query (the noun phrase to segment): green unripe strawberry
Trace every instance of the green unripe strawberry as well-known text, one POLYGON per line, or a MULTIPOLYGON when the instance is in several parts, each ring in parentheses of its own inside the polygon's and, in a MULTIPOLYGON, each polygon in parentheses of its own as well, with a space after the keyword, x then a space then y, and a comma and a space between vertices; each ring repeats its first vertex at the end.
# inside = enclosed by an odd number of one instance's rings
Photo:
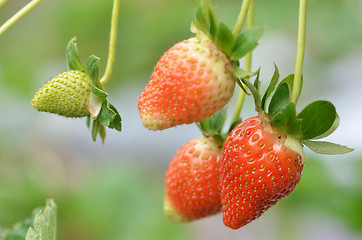
POLYGON ((76 70, 69 70, 58 75, 43 86, 36 94, 32 101, 32 106, 39 111, 41 111, 53 113, 68 117, 83 117, 90 114, 87 108, 87 102, 91 91, 91 87, 93 84, 91 78, 84 72, 76 70))

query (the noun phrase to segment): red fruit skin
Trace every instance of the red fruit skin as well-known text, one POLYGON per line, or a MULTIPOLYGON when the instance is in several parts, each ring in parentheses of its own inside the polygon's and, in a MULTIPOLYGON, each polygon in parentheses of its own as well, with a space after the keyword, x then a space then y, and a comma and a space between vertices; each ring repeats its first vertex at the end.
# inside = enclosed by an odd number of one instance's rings
POLYGON ((148 84, 140 96, 138 105, 140 116, 144 126, 152 130, 160 130, 183 124, 189 124, 195 122, 199 122, 223 108, 228 102, 233 94, 236 82, 234 77, 231 63, 227 57, 208 39, 191 38, 178 43, 166 51, 158 62, 148 84))
POLYGON ((301 156, 295 152, 287 148, 283 143, 286 137, 277 133, 270 125, 262 129, 262 120, 258 117, 252 117, 239 124, 229 135, 226 140, 223 149, 223 167, 221 179, 221 192, 223 219, 225 225, 233 229, 237 229, 249 223, 259 217, 269 208, 277 203, 281 199, 287 196, 293 191, 300 180, 304 164, 301 156))
POLYGON ((165 195, 165 202, 171 205, 172 211, 166 211, 167 217, 172 220, 188 222, 221 212, 220 189, 221 161, 222 151, 222 146, 217 145, 214 141, 204 137, 192 139, 179 149, 170 163, 166 173, 165 195), (177 215, 176 219, 173 215, 177 215))

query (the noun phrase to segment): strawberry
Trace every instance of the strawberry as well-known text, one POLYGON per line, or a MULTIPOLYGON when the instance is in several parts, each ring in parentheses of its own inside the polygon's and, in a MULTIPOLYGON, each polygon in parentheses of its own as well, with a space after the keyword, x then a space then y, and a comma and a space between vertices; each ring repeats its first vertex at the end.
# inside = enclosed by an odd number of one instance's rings
POLYGON ((199 36, 177 43, 166 52, 164 54, 158 62, 148 84, 140 96, 138 105, 140 116, 144 126, 152 130, 160 130, 183 124, 188 124, 201 121, 224 107, 232 97, 235 85, 235 79, 230 61, 223 52, 219 50, 215 44, 205 36, 199 36))
POLYGON ((259 217, 269 208, 277 203, 283 198, 287 196, 293 191, 300 180, 304 163, 302 152, 298 153, 287 147, 287 141, 291 142, 286 135, 279 133, 271 124, 268 119, 260 114, 261 117, 253 117, 248 119, 236 126, 226 139, 223 149, 223 157, 222 155, 223 167, 221 181, 221 192, 223 219, 225 225, 233 229, 237 229, 249 223, 259 217))
POLYGON ((200 137, 191 140, 178 150, 169 165, 166 175, 166 179, 164 209, 168 218, 176 222, 188 222, 218 213, 221 209, 220 194, 220 183, 222 147, 212 140, 205 137, 200 137))
POLYGON ((39 111, 43 111, 57 114, 69 117, 83 117, 90 114, 87 108, 87 102, 91 91, 91 87, 93 84, 91 78, 84 72, 77 70, 70 70, 60 74, 52 79, 37 92, 32 101, 32 106, 39 111))

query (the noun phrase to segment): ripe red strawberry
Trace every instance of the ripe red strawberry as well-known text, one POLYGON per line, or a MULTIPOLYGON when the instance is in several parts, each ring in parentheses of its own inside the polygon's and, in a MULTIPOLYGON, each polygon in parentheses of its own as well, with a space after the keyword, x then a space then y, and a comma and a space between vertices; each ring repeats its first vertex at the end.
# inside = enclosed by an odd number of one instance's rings
POLYGON ((303 156, 303 152, 297 153, 286 146, 287 142, 287 136, 279 134, 264 117, 252 117, 239 124, 229 135, 226 140, 223 149, 223 167, 221 185, 221 192, 223 219, 225 225, 233 229, 237 229, 249 223, 259 217, 270 207, 274 205, 281 199, 289 195, 294 189, 300 180, 304 164, 303 156))
POLYGON ((91 78, 84 72, 76 70, 70 70, 60 74, 49 81, 37 92, 32 101, 32 106, 39 111, 43 111, 57 114, 68 117, 83 117, 90 114, 87 108, 87 102, 91 91, 91 87, 93 84, 91 78))
POLYGON ((177 151, 170 164, 166 174, 166 178, 164 210, 168 218, 174 221, 179 222, 191 221, 217 213, 221 211, 220 192, 220 185, 221 163, 222 147, 217 144, 212 140, 205 137, 200 137, 189 141, 177 151))
POLYGON ((195 122, 199 122, 209 117, 224 107, 232 97, 236 81, 233 72, 231 63, 224 53, 218 49, 214 43, 206 37, 199 36, 178 43, 171 48, 161 57, 156 66, 148 84, 140 96, 138 105, 140 116, 144 126, 152 130, 160 130, 183 124, 189 124, 195 122))

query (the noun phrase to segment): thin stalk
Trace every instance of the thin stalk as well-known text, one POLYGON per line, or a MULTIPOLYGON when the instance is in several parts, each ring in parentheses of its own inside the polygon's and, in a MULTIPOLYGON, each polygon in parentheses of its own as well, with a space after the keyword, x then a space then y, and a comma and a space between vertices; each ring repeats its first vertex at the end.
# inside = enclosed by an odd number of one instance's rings
POLYGON ((291 100, 296 104, 300 95, 300 93, 302 86, 302 73, 304 58, 305 46, 306 24, 307 6, 308 0, 300 0, 299 15, 298 33, 297 48, 296 61, 294 79, 292 94, 291 100))
POLYGON ((241 32, 244 25, 245 20, 249 9, 250 2, 254 1, 252 0, 243 0, 243 1, 239 15, 236 23, 233 30, 233 36, 236 38, 241 32))
MULTIPOLYGON (((240 90, 238 97, 237 103, 232 120, 232 124, 233 123, 239 118, 245 99, 246 94, 245 93, 243 90, 240 90)), ((254 0, 251 0, 249 7, 247 22, 247 28, 249 29, 253 27, 254 25, 254 10, 255 4, 254 0)), ((245 57, 245 71, 251 72, 252 56, 252 52, 249 52, 245 57)))
POLYGON ((113 68, 115 59, 116 49, 117 34, 120 4, 120 0, 114 0, 113 5, 112 16, 111 25, 110 36, 109 49, 107 63, 105 72, 103 76, 100 81, 103 86, 105 86, 108 82, 110 78, 113 68))
POLYGON ((32 0, 31 2, 26 5, 16 13, 3 24, 0 28, 0 36, 14 24, 20 19, 27 13, 42 1, 43 0, 32 0))

